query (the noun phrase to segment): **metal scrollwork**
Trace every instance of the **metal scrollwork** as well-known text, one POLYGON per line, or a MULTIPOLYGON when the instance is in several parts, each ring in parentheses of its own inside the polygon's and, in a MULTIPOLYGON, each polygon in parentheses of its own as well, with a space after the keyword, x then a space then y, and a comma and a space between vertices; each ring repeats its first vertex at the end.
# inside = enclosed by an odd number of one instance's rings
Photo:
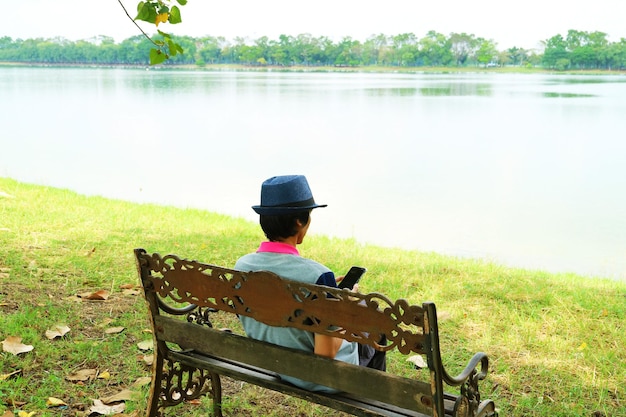
POLYGON ((165 359, 159 399, 159 409, 179 404, 183 402, 196 399, 207 393, 209 393, 217 403, 221 403, 221 383, 218 375, 208 371, 184 365, 176 361, 165 359))
POLYGON ((216 309, 208 308, 197 307, 195 310, 187 314, 186 318, 188 322, 197 324, 201 325, 205 325, 213 329, 213 325, 210 319, 210 314, 218 311, 216 309))
POLYGON ((475 368, 460 385, 460 395, 455 401, 453 416, 458 417, 472 416, 479 417, 493 417, 498 415, 493 401, 489 400, 481 401, 481 397, 479 389, 479 381, 484 379, 486 375, 486 368, 483 368, 479 373, 475 368))
MULTIPOLYGON (((284 280, 269 272, 243 272, 183 259, 173 255, 161 257, 157 254, 146 255, 146 261, 154 274, 149 278, 156 293, 163 299, 168 298, 178 304, 188 303, 190 309, 199 306, 250 317, 271 326, 291 326, 317 333, 335 334, 341 331, 343 339, 371 345, 380 350, 389 351, 397 348, 403 355, 411 352, 425 353, 424 311, 420 305, 411 305, 405 300, 392 301, 379 293, 361 294, 335 288, 284 280), (378 344, 382 336, 386 336, 387 345, 378 344), (380 330, 372 333, 372 328, 380 330), (341 328, 335 323, 342 323, 341 328)), ((207 316, 206 322, 193 310, 193 320, 201 320, 205 324, 210 323, 207 316)), ((179 308, 175 314, 189 313, 179 308)))
POLYGON ((461 397, 466 398, 471 408, 472 415, 474 415, 477 408, 480 403, 480 395, 478 383, 479 383, 479 375, 475 370, 460 387, 461 397))

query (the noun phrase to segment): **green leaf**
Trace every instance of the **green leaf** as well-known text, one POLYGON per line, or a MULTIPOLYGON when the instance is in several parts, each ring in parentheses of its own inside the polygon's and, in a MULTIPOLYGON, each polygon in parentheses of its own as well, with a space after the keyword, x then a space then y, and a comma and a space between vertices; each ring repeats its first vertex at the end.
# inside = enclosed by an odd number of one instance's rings
POLYGON ((161 51, 157 49, 154 48, 150 50, 150 65, 157 65, 163 63, 168 57, 166 54, 161 51))
POLYGON ((137 4, 137 11, 139 14, 144 7, 145 7, 146 3, 142 1, 137 4))
POLYGON ((157 15, 156 9, 154 5, 149 3, 138 3, 138 14, 134 19, 137 20, 145 21, 149 23, 155 23, 157 15))
POLYGON ((177 0, 178 3, 182 6, 186 5, 187 4, 187 0, 177 0))
POLYGON ((183 48, 178 44, 171 40, 168 41, 168 46, 171 56, 175 56, 184 52, 183 48))
POLYGON ((134 20, 145 20, 148 16, 149 11, 149 7, 144 2, 140 2, 137 6, 137 15, 134 20))
POLYGON ((177 55, 178 53, 177 48, 176 50, 176 45, 173 41, 169 40, 168 42, 168 46, 170 53, 172 57, 177 55))
POLYGON ((169 19, 169 23, 174 24, 181 23, 182 21, 181 17, 180 10, 177 6, 173 6, 170 12, 169 19))

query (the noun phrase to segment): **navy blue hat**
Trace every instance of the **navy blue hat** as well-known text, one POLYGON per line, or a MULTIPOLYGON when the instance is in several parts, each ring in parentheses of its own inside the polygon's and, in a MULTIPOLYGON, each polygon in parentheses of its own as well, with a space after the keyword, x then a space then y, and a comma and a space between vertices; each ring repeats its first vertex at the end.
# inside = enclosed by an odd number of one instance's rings
POLYGON ((272 177, 263 182, 261 190, 261 205, 251 206, 258 214, 265 215, 284 215, 309 210, 320 207, 326 207, 327 205, 316 204, 305 176, 301 175, 286 175, 272 177))

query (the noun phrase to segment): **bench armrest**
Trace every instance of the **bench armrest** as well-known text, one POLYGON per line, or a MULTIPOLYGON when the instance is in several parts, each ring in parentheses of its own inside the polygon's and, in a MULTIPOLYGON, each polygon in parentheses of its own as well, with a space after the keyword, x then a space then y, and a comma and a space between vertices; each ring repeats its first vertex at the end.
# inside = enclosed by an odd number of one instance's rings
POLYGON ((481 365, 480 370, 476 375, 476 380, 483 380, 487 376, 488 370, 488 358, 487 354, 483 352, 479 352, 472 357, 468 364, 462 372, 456 376, 451 377, 444 368, 443 373, 443 378, 446 383, 451 386, 459 386, 466 382, 472 375, 476 373, 476 368, 479 364, 481 365))

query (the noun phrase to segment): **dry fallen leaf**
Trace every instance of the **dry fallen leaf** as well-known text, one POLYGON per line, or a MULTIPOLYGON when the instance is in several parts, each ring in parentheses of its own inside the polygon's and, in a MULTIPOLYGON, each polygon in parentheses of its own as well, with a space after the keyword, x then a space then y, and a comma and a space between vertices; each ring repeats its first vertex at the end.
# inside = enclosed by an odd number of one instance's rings
POLYGON ((421 355, 413 355, 407 359, 407 361, 412 362, 416 368, 423 369, 428 367, 427 363, 426 363, 421 355))
POLYGON ((131 386, 131 387, 136 388, 142 387, 143 386, 148 385, 151 383, 152 379, 151 377, 139 377, 131 386))
POLYGON ((22 370, 18 370, 7 374, 0 374, 0 381, 6 380, 14 376, 20 375, 22 372, 22 370))
POLYGON ((123 412, 125 409, 125 403, 122 403, 110 406, 105 404, 100 400, 94 399, 94 405, 90 408, 90 412, 105 415, 110 415, 123 412))
POLYGON ((150 355, 143 355, 141 358, 146 365, 150 366, 153 364, 154 360, 154 355, 152 354, 148 354, 150 355))
POLYGON ((99 379, 104 379, 106 380, 110 379, 111 376, 109 372, 108 371, 104 371, 104 372, 99 373, 97 377, 99 379))
POLYGON ((46 405, 49 407, 57 407, 67 405, 63 400, 53 397, 49 397, 46 402, 46 405))
POLYGON ((106 404, 110 404, 122 401, 132 400, 138 396, 137 392, 125 389, 118 393, 106 398, 101 398, 102 403, 106 404))
POLYGON ((85 381, 91 380, 97 377, 98 371, 95 369, 83 369, 67 376, 66 375, 66 379, 72 382, 85 381))
POLYGON ((91 292, 87 292, 76 294, 76 298, 77 297, 82 300, 101 301, 106 300, 108 299, 110 295, 109 291, 105 290, 98 290, 100 291, 91 292))
POLYGON ((123 289, 132 289, 137 287, 137 285, 135 284, 123 284, 118 288, 123 289))
POLYGON ((18 417, 31 417, 35 415, 36 413, 36 411, 28 412, 23 411, 19 411, 18 413, 18 417))
POLYGON ((62 337, 70 331, 70 327, 63 325, 57 325, 50 328, 52 329, 46 330, 45 335, 48 339, 52 340, 59 337, 62 337))
POLYGON ((108 299, 110 294, 107 290, 101 290, 91 293, 82 294, 81 297, 82 298, 90 300, 94 300, 101 301, 106 300, 108 299))
POLYGON ((135 289, 124 289, 123 291, 122 289, 122 294, 128 296, 136 296, 141 294, 141 292, 139 290, 135 289))
POLYGON ((148 339, 150 340, 145 340, 141 342, 140 341, 137 345, 139 349, 144 351, 153 349, 154 344, 152 339, 148 339))
POLYGON ((35 348, 31 345, 26 345, 21 343, 22 339, 21 337, 13 336, 8 336, 5 340, 1 342, 3 346, 3 351, 11 353, 15 355, 28 352, 35 348))
POLYGON ((107 328, 105 331, 106 334, 115 334, 120 333, 125 330, 125 327, 121 327, 115 327, 107 328))
POLYGON ((14 415, 11 411, 7 410, 2 416, 3 417, 14 417, 14 415))

